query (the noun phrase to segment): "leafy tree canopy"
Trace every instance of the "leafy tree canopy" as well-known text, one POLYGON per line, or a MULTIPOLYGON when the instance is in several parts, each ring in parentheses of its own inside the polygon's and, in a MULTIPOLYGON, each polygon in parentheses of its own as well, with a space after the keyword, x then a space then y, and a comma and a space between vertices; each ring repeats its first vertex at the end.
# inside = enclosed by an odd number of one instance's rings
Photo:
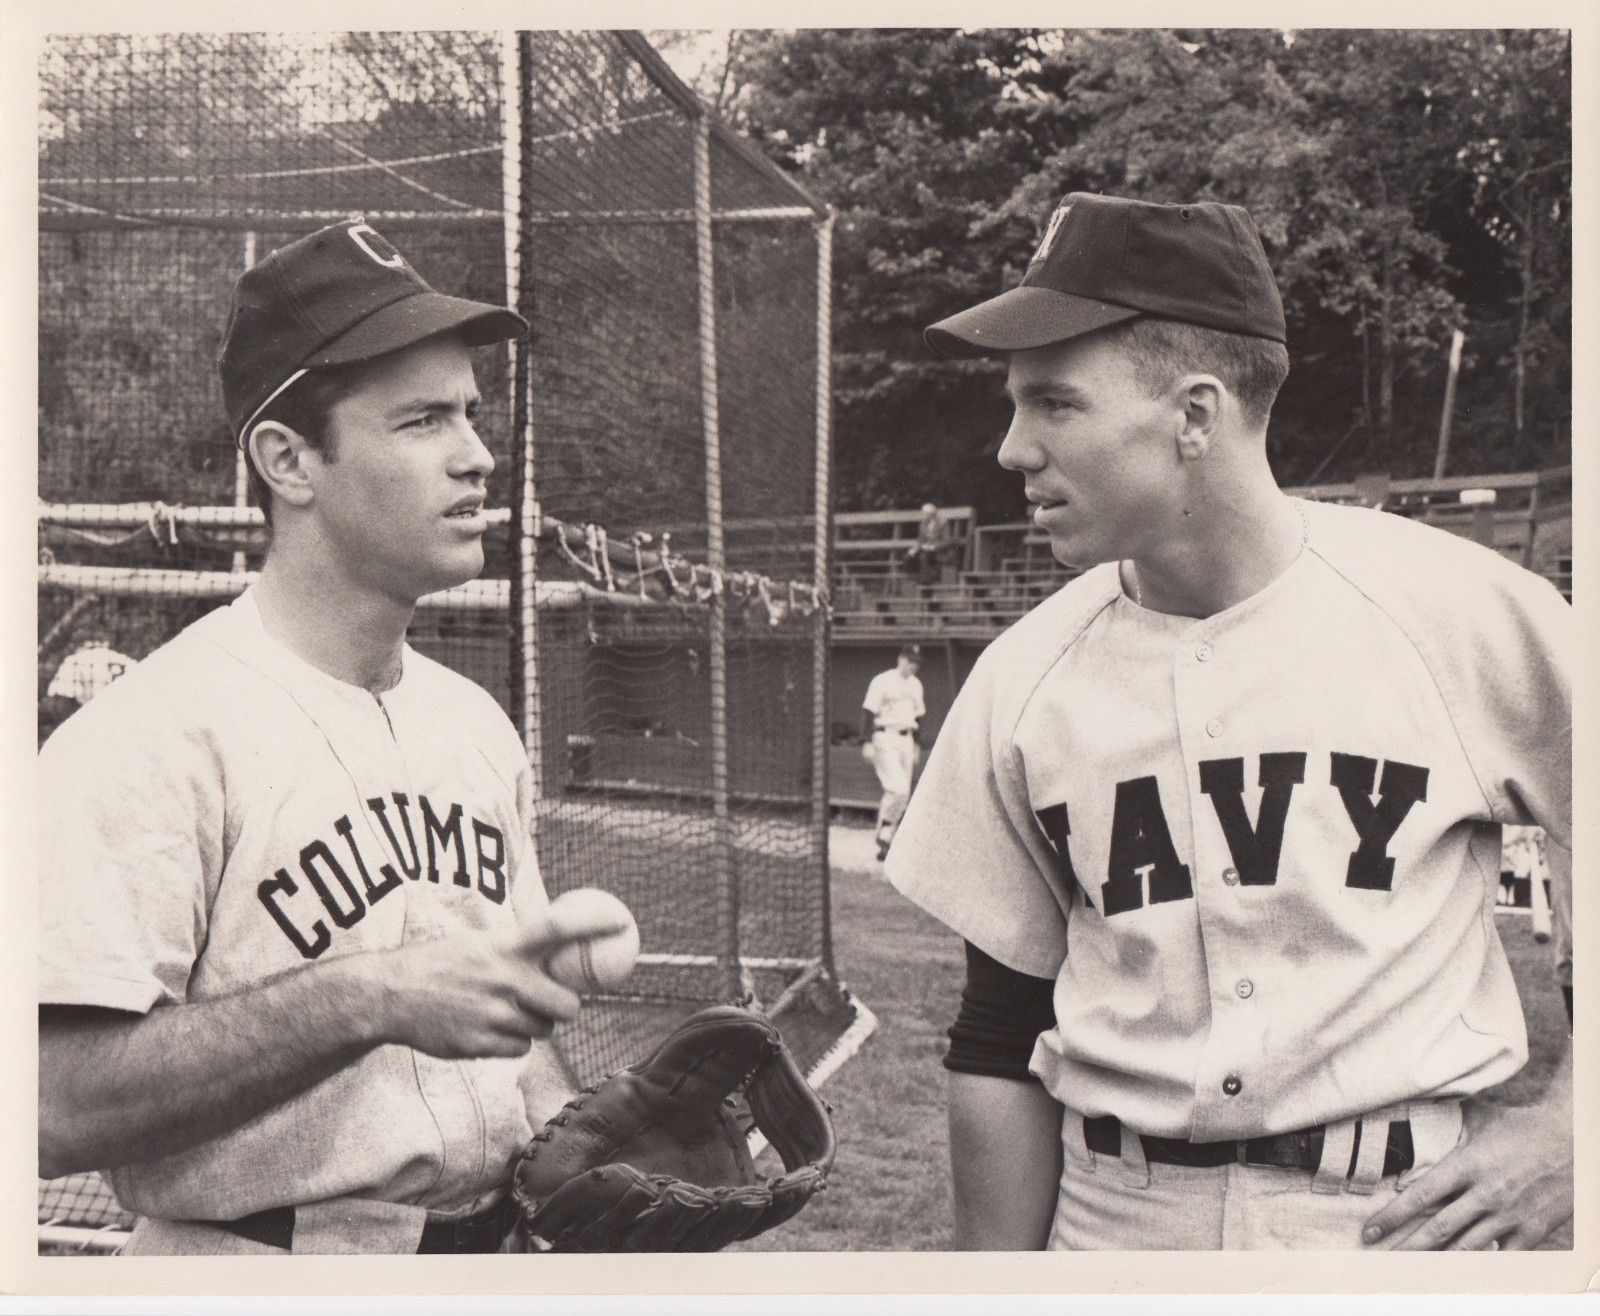
POLYGON ((1567 462, 1570 444, 1570 36, 1560 31, 1239 30, 814 30, 736 34, 711 80, 723 112, 837 210, 835 328, 839 484, 850 506, 902 506, 926 499, 975 503, 986 520, 1016 515, 1021 493, 991 462, 1009 417, 996 364, 940 361, 920 341, 925 324, 1014 284, 1058 198, 1078 189, 1160 200, 1216 199, 1246 204, 1260 227, 1284 294, 1295 369, 1275 411, 1270 450, 1284 482, 1340 479, 1379 468, 1399 477, 1431 472, 1451 333, 1460 327, 1468 339, 1452 437, 1452 469, 1491 471, 1567 462))

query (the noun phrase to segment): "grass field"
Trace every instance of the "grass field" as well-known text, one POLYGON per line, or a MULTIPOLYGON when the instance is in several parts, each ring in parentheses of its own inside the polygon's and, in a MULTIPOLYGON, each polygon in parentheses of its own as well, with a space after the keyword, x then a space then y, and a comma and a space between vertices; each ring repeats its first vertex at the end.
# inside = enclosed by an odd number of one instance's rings
MULTIPOLYGON (((833 1251, 923 1251, 949 1248, 950 1210, 942 1058, 964 975, 959 941, 944 927, 905 900, 881 879, 866 828, 835 826, 832 834, 834 926, 838 966, 847 984, 878 1015, 879 1027, 860 1053, 831 1078, 822 1092, 833 1107, 840 1147, 829 1190, 790 1223, 742 1246, 740 1250, 833 1251)), ((1521 989, 1530 1032, 1530 1062, 1495 1094, 1509 1104, 1525 1104, 1541 1092, 1567 1025, 1563 1003, 1550 975, 1550 947, 1534 944, 1526 917, 1504 916, 1498 922, 1521 989)), ((1571 1247, 1570 1227, 1549 1240, 1549 1248, 1571 1247)))

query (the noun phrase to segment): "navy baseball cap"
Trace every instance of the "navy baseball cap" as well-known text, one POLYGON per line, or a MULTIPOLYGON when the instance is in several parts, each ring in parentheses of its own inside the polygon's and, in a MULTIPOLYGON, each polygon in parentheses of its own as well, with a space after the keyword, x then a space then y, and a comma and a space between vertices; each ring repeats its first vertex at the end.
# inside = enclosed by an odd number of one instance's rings
POLYGON ((505 307, 448 296, 435 291, 395 248, 359 217, 318 230, 276 251, 244 272, 236 283, 218 361, 225 406, 235 438, 240 442, 262 409, 310 369, 370 360, 442 333, 457 332, 473 347, 522 337, 530 329, 524 318, 505 307))
POLYGON ((1245 208, 1220 203, 1160 204, 1080 192, 1069 194, 1057 208, 1019 286, 926 328, 925 339, 934 350, 947 357, 968 357, 1047 346, 1144 315, 1283 342, 1287 339, 1281 298, 1256 227, 1245 208))

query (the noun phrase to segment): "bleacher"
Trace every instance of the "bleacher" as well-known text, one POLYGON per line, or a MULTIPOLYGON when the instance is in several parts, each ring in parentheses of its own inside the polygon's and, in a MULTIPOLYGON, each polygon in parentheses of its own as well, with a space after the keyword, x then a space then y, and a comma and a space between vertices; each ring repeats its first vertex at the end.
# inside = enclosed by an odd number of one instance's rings
MULTIPOLYGON (((909 637, 989 640, 1078 573, 1054 561, 1047 536, 1029 521, 975 526, 972 507, 942 507, 952 545, 936 581, 924 584, 906 554, 916 543, 921 514, 917 509, 836 513, 832 569, 835 637, 862 642, 893 641, 909 637)), ((1286 492, 1311 500, 1378 507, 1474 538, 1552 581, 1571 599, 1571 467, 1537 472, 1399 480, 1370 477, 1344 484, 1294 488, 1286 492)))

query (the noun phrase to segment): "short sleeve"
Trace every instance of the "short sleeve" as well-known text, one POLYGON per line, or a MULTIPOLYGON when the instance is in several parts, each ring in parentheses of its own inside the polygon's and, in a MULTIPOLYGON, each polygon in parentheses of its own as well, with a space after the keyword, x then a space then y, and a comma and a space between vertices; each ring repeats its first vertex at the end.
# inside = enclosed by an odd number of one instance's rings
POLYGON ((39 756, 39 958, 41 1003, 91 1005, 140 1012, 186 999, 189 976, 205 940, 209 899, 223 862, 223 792, 218 763, 202 738, 185 730, 176 716, 162 716, 158 699, 113 698, 108 694, 68 719, 45 744, 39 756))
POLYGON ((1071 896, 1058 885, 1052 857, 1029 807, 1025 781, 1011 745, 1009 718, 999 707, 995 687, 997 649, 991 647, 969 676, 941 729, 888 856, 885 870, 897 889, 996 960, 1022 973, 1055 979, 1066 954, 1066 922, 1071 896))
POLYGON ((883 683, 879 677, 874 677, 869 683, 862 706, 868 712, 876 714, 880 711, 883 699, 883 683))
POLYGON ((915 699, 915 717, 920 720, 926 715, 926 709, 924 697, 924 688, 919 678, 913 678, 915 699))
POLYGON ((1475 659, 1448 694, 1462 730, 1466 752, 1483 789, 1495 822, 1539 825, 1560 845, 1571 848, 1572 744, 1572 700, 1571 675, 1573 624, 1571 607, 1549 583, 1526 572, 1516 571, 1502 595, 1503 605, 1481 610, 1475 659))

